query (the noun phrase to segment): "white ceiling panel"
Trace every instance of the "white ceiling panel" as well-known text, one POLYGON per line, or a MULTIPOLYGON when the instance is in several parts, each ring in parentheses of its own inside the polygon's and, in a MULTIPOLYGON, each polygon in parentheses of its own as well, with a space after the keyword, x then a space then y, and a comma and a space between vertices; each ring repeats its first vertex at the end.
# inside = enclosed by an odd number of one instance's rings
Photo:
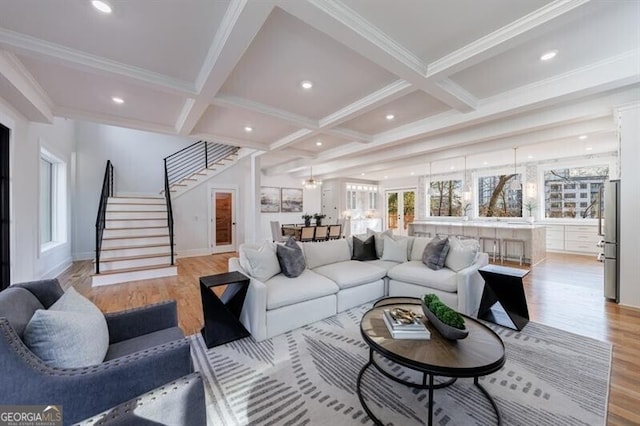
POLYGON ((324 151, 335 148, 337 148, 353 142, 343 138, 325 134, 321 134, 306 139, 295 144, 295 148, 302 149, 310 152, 317 153, 321 153, 324 151), (318 141, 322 143, 321 147, 317 145, 318 141))
POLYGON ((45 1, 41 0, 0 0, 0 27, 83 52, 152 71, 179 79, 193 81, 197 76, 230 0, 134 0, 112 0, 113 13, 109 15, 102 14, 92 7, 90 1, 72 0, 45 1))
POLYGON ((448 110, 448 106, 434 98, 421 91, 416 91, 394 101, 373 110, 344 124, 342 126, 353 130, 369 134, 375 134, 390 130, 396 127, 429 117, 448 110), (390 114, 395 117, 391 120, 387 120, 386 116, 390 114))
POLYGON ((478 97, 484 98, 591 64, 640 47, 640 1, 622 1, 618 2, 601 2, 577 12, 574 20, 561 27, 520 45, 488 60, 453 75, 452 79, 478 97), (557 56, 548 62, 540 61, 539 57, 548 50, 558 50, 557 56))
POLYGON ((247 99, 315 119, 319 119, 383 87, 398 78, 321 32, 310 27, 276 7, 221 90, 222 93, 247 99), (312 81, 314 85, 311 90, 301 89, 300 82, 304 80, 312 81))
POLYGON ((39 83, 57 107, 83 111, 90 115, 102 115, 165 125, 174 126, 185 101, 184 97, 154 90, 119 79, 107 77, 74 69, 32 58, 20 57, 22 62, 39 83), (125 102, 120 105, 116 104, 111 100, 114 96, 122 98, 125 102))
POLYGON ((200 120, 194 131, 196 133, 205 133, 234 138, 264 144, 270 144, 285 136, 291 134, 299 129, 277 119, 256 112, 248 111, 243 111, 239 112, 235 109, 214 106, 210 106, 200 120), (248 126, 254 129, 249 133, 243 129, 248 126))
POLYGON ((535 10, 550 2, 552 0, 530 0, 524 1, 502 0, 431 0, 427 1, 413 0, 398 0, 391 3, 387 0, 343 0, 344 3, 425 62, 432 62, 508 24, 514 20, 535 10))

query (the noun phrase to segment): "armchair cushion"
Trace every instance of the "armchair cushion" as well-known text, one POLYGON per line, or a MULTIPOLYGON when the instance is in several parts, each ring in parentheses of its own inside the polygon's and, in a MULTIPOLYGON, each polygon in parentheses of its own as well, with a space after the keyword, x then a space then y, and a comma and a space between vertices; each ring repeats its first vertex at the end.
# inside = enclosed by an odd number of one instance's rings
POLYGON ((110 345, 107 352, 104 360, 106 361, 127 355, 169 342, 182 339, 184 336, 181 330, 177 327, 172 327, 146 334, 119 342, 110 345))
POLYGON ((109 346, 109 337, 107 325, 103 314, 94 304, 70 287, 48 310, 40 309, 36 311, 24 330, 24 341, 31 351, 46 363, 54 367, 65 368, 76 368, 99 364, 103 361, 109 346))

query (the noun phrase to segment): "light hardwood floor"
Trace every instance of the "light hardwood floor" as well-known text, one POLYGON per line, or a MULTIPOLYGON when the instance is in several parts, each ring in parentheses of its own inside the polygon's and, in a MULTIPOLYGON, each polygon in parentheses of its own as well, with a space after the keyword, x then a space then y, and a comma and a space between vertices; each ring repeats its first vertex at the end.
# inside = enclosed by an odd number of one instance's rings
MULTIPOLYGON (((525 288, 531 320, 608 342, 613 345, 613 351, 608 420, 609 425, 640 425, 640 310, 624 307, 604 300, 602 286, 603 266, 592 257, 550 253, 545 261, 535 267, 525 279, 525 288)), ((147 280, 95 288, 91 288, 92 263, 88 261, 77 262, 58 278, 65 289, 71 285, 92 300, 105 312, 118 311, 170 299, 177 300, 180 326, 186 334, 197 333, 202 326, 202 311, 198 281, 198 277, 227 271, 227 260, 235 254, 216 255, 178 259, 178 277, 147 280)))

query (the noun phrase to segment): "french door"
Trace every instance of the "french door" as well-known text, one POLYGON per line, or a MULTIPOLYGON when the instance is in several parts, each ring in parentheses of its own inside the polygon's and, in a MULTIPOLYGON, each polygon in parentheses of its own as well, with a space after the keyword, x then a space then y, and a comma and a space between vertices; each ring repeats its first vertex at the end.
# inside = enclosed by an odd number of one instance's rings
POLYGON ((223 253, 236 251, 236 205, 236 189, 218 189, 214 188, 211 193, 212 213, 212 220, 211 218, 212 228, 211 243, 212 253, 223 253))
POLYGON ((413 222, 415 214, 415 199, 416 189, 409 189, 407 190, 391 190, 385 191, 386 207, 386 228, 393 230, 394 235, 408 235, 408 224, 413 222))
POLYGON ((10 285, 10 175, 9 170, 10 162, 9 156, 10 152, 9 147, 9 142, 10 130, 0 124, 0 291, 10 285))

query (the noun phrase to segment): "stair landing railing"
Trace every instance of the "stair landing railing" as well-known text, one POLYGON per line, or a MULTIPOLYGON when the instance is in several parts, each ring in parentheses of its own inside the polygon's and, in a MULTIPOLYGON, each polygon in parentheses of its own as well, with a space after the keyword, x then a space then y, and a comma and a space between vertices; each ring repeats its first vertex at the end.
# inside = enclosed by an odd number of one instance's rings
POLYGON ((164 193, 166 202, 167 214, 167 223, 169 234, 170 245, 171 261, 171 265, 174 265, 174 222, 172 208, 172 204, 171 200, 169 180, 167 168, 167 162, 165 158, 164 163, 165 174, 164 185, 164 193))
POLYGON ((114 186, 113 182, 114 176, 113 166, 110 160, 108 160, 106 166, 98 210, 96 222, 96 257, 95 270, 96 274, 100 274, 100 257, 103 234, 105 228, 106 218, 106 210, 109 197, 113 197, 113 190, 114 186))
POLYGON ((170 187, 186 178, 187 178, 206 169, 211 169, 220 164, 224 161, 237 154, 239 147, 204 141, 199 141, 178 151, 164 159, 165 167, 165 173, 170 187))

